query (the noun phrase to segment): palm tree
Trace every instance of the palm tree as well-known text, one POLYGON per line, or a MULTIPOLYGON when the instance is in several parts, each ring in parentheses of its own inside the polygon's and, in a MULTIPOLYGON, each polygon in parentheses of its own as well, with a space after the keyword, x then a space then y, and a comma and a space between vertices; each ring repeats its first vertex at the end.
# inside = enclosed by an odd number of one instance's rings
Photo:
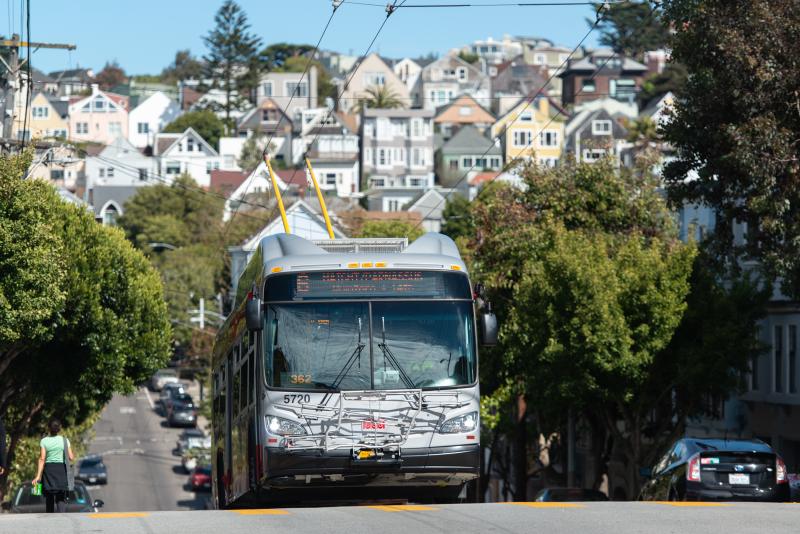
POLYGON ((387 85, 373 86, 366 89, 365 92, 367 97, 359 99, 358 103, 354 106, 354 111, 358 113, 365 108, 382 109, 399 108, 405 107, 399 95, 393 91, 387 85))

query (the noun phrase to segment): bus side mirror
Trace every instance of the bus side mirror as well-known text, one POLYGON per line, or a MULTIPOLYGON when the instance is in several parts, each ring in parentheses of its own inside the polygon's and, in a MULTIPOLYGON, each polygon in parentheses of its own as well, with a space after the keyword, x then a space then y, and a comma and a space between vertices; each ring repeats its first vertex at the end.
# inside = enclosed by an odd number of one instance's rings
POLYGON ((246 309, 245 311, 247 328, 251 331, 259 331, 263 328, 262 317, 262 301, 258 298, 252 298, 246 302, 246 309))
POLYGON ((480 314, 480 318, 481 340, 483 345, 492 346, 496 345, 498 341, 498 325, 496 315, 489 311, 480 314))

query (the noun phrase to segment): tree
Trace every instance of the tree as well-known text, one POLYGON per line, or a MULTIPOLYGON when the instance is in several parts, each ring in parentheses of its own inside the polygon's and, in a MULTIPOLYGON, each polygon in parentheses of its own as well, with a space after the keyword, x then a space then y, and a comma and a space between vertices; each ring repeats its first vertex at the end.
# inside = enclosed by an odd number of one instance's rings
MULTIPOLYGON (((599 41, 602 45, 611 47, 616 53, 642 60, 646 51, 664 48, 669 40, 669 30, 661 21, 658 9, 654 4, 652 8, 649 0, 612 4, 603 12, 601 21, 598 27, 601 33, 599 41)), ((594 25, 594 20, 586 20, 590 26, 594 25)), ((595 10, 600 9, 602 4, 595 4, 595 10)))
POLYGON ((680 94, 686 82, 688 75, 685 66, 679 63, 672 62, 666 65, 663 72, 651 75, 643 82, 641 90, 637 96, 637 100, 641 110, 654 100, 670 92, 676 94, 680 94))
POLYGON ((204 67, 203 63, 192 56, 190 50, 186 49, 176 52, 174 61, 162 71, 161 78, 164 83, 175 83, 185 80, 199 80, 202 78, 204 67))
POLYGON ((462 51, 459 52, 458 57, 470 64, 474 64, 479 61, 480 57, 477 54, 469 52, 462 51))
POLYGON ((448 236, 455 241, 460 238, 464 238, 473 239, 475 232, 475 226, 472 217, 469 200, 458 194, 453 194, 447 201, 442 213, 443 220, 442 225, 442 233, 448 236))
POLYGON ((225 133, 225 126, 222 120, 211 110, 199 110, 184 113, 165 126, 163 131, 169 133, 183 133, 187 128, 191 127, 207 142, 217 150, 219 140, 225 133))
POLYGON ((30 304, 41 306, 38 318, 28 313, 19 317, 6 313, 0 316, 4 338, 0 354, 0 408, 9 436, 8 461, 12 466, 17 448, 26 436, 41 433, 48 417, 57 416, 71 426, 77 426, 93 417, 115 393, 129 393, 165 362, 169 354, 170 329, 158 276, 142 254, 131 247, 119 230, 98 225, 85 209, 63 201, 51 186, 41 181, 22 180, 20 171, 30 160, 30 153, 21 158, 9 157, 0 159, 0 182, 5 201, 0 204, 0 236, 27 240, 27 250, 8 248, 0 238, 0 253, 5 267, 41 269, 37 281, 44 284, 40 290, 50 294, 50 302, 30 292, 27 282, 33 274, 20 273, 14 289, 3 286, 3 298, 14 305, 21 292, 29 292, 30 304), (28 234, 23 236, 16 224, 17 220, 26 225, 28 234), (30 256, 10 261, 8 254, 30 256), (39 223, 44 219, 52 222, 44 225, 39 223), (46 241, 53 246, 41 248, 46 241))
POLYGON ((675 204, 700 203, 712 208, 716 217, 712 244, 715 255, 735 266, 741 257, 759 260, 768 279, 780 279, 783 293, 800 299, 800 143, 800 119, 797 90, 800 85, 800 71, 795 67, 800 45, 795 36, 800 30, 800 4, 790 0, 727 1, 711 0, 703 2, 671 0, 665 3, 666 20, 676 29, 672 44, 673 58, 687 67, 689 77, 665 129, 665 139, 677 148, 677 158, 665 167, 665 179, 670 197, 675 204), (734 240, 734 228, 740 224, 746 225, 746 239, 734 240))
POLYGON ((367 96, 360 99, 354 107, 354 112, 360 112, 363 108, 378 109, 402 108, 406 105, 401 101, 399 96, 389 87, 385 85, 381 86, 376 86, 368 87, 365 91, 367 96))
POLYGON ((404 221, 379 221, 367 221, 363 223, 358 237, 366 238, 371 237, 407 237, 410 243, 423 235, 424 231, 412 223, 404 221))
POLYGON ((283 69, 287 60, 294 58, 298 58, 303 57, 314 50, 313 46, 305 44, 275 43, 268 46, 259 53, 259 60, 264 70, 270 71, 283 69))
MULTIPOLYGON (((263 162, 263 153, 268 140, 268 136, 260 132, 255 132, 247 139, 243 145, 239 158, 237 162, 239 167, 248 171, 256 168, 259 164, 263 162)), ((275 144, 271 142, 268 152, 274 155, 275 144)), ((273 162, 274 165, 279 162, 273 162)))
POLYGON ((246 14, 234 0, 226 0, 215 16, 216 28, 212 30, 203 39, 209 51, 205 58, 205 77, 213 81, 213 87, 223 89, 226 98, 223 108, 225 112, 225 124, 230 124, 231 111, 241 108, 244 104, 242 95, 249 95, 250 90, 254 88, 257 82, 256 52, 260 44, 260 38, 250 32, 246 14))
POLYGON ((102 70, 96 74, 95 80, 98 84, 100 89, 105 90, 109 90, 119 85, 127 83, 127 76, 116 60, 111 62, 107 62, 102 70))

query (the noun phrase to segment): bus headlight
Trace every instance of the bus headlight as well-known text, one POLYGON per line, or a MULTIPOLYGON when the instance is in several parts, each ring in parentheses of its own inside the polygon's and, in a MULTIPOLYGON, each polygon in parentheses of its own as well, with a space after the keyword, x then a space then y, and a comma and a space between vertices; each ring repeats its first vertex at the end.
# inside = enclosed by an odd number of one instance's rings
POLYGON ((270 416, 268 419, 268 429, 271 433, 283 436, 296 435, 305 435, 306 431, 301 424, 280 417, 270 416))
POLYGON ((446 434, 462 433, 474 431, 477 427, 478 419, 478 412, 473 412, 468 414, 445 421, 438 430, 439 433, 446 434))

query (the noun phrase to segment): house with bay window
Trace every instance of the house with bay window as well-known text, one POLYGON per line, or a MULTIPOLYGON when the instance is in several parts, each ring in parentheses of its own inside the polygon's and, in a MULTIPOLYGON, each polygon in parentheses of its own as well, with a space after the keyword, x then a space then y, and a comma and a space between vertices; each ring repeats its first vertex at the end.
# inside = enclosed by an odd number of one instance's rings
POLYGON ((608 97, 625 102, 634 102, 648 71, 647 66, 633 59, 619 55, 608 49, 600 49, 592 52, 580 59, 571 59, 566 67, 558 76, 562 79, 562 102, 563 106, 578 105, 585 102, 608 97))
POLYGON ((341 197, 352 197, 360 192, 359 178, 360 159, 358 129, 356 116, 340 112, 329 113, 326 107, 304 112, 302 123, 302 136, 307 156, 314 170, 316 178, 322 190, 330 191, 341 197))
POLYGON ((370 210, 385 211, 399 211, 421 191, 434 187, 434 158, 433 111, 424 109, 366 109, 361 112, 361 183, 365 190, 370 210))
POLYGON ((211 182, 211 171, 220 169, 221 159, 217 151, 204 140, 195 130, 190 127, 182 133, 161 133, 156 135, 153 155, 158 159, 158 168, 160 176, 169 181, 173 180, 181 174, 189 174, 200 186, 208 188, 211 182))
POLYGON ((485 108, 489 108, 491 103, 491 84, 489 76, 485 74, 477 67, 465 61, 456 55, 448 55, 429 64, 423 68, 412 91, 412 97, 417 107, 433 110, 450 103, 454 99, 463 94, 469 95, 485 108))
POLYGON ((71 102, 69 106, 69 137, 71 141, 90 141, 105 144, 110 144, 120 136, 127 137, 129 117, 128 106, 128 97, 100 90, 97 84, 92 84, 90 95, 71 102))
POLYGON ((340 92, 337 109, 349 113, 361 99, 368 97, 367 90, 385 88, 402 102, 405 106, 410 107, 411 101, 409 89, 406 85, 394 71, 378 54, 373 53, 359 60, 344 79, 349 81, 349 86, 340 88, 340 92))
POLYGON ((534 159, 541 165, 556 166, 561 158, 564 139, 566 115, 552 100, 545 96, 539 95, 532 100, 526 97, 521 98, 507 113, 499 117, 491 128, 490 134, 493 139, 499 139, 503 148, 504 159, 507 164, 517 158, 534 159))
POLYGON ((293 120, 299 119, 301 112, 318 106, 317 92, 318 94, 318 74, 317 67, 312 65, 304 77, 302 72, 268 72, 262 75, 256 88, 256 105, 258 106, 267 100, 271 100, 293 120))

